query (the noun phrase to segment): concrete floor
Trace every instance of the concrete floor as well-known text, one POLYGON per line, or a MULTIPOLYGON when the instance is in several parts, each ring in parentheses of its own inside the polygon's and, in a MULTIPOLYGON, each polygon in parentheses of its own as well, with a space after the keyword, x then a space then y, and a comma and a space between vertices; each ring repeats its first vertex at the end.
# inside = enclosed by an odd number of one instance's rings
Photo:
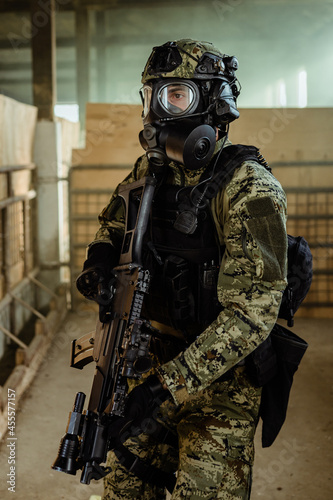
MULTIPOLYGON (((333 335, 332 320, 297 319, 293 330, 309 342, 309 348, 296 375, 286 423, 272 448, 262 449, 260 445, 260 428, 256 438, 256 456, 252 500, 330 500, 333 496, 332 464, 333 460, 332 438, 333 428, 333 384, 332 380, 333 335)), ((69 345, 71 340, 94 329, 96 314, 83 308, 76 314, 70 313, 59 331, 38 376, 19 405, 16 416, 16 432, 17 440, 15 444, 16 462, 15 494, 9 491, 7 482, 10 471, 8 437, 0 445, 0 498, 22 500, 88 500, 93 495, 100 495, 102 491, 101 481, 90 485, 81 485, 78 476, 72 476, 51 470, 51 466, 57 454, 60 438, 64 433, 69 412, 72 408, 75 392, 82 391, 89 395, 94 368, 93 364, 80 371, 69 367, 69 345)))

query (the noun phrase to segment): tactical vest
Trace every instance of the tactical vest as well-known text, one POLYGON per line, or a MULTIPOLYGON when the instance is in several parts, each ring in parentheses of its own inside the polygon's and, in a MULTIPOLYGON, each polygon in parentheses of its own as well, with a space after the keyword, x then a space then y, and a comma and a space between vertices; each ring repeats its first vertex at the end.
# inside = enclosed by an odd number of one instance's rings
POLYGON ((150 292, 145 300, 144 311, 148 318, 183 331, 187 338, 199 335, 218 315, 221 309, 217 296, 217 282, 220 264, 224 251, 219 244, 217 232, 211 211, 210 200, 216 196, 220 188, 229 181, 228 176, 232 176, 236 167, 246 160, 262 161, 257 148, 240 145, 224 147, 212 176, 212 164, 205 170, 198 185, 206 179, 204 196, 200 198, 202 193, 192 186, 184 187, 162 184, 155 195, 152 211, 150 232, 145 252, 143 265, 150 270, 152 277, 150 292), (198 209, 192 208, 198 204, 198 209), (192 221, 196 227, 191 227, 192 221))
POLYGON ((193 234, 184 234, 175 228, 175 223, 181 211, 180 206, 183 200, 188 198, 193 187, 180 188, 179 186, 163 185, 158 191, 153 204, 151 220, 151 238, 147 245, 148 250, 145 252, 143 265, 151 271, 152 278, 149 293, 145 300, 145 313, 149 318, 182 331, 188 335, 198 335, 212 320, 216 318, 221 308, 217 298, 217 281, 221 251, 218 243, 216 230, 209 204, 198 213, 197 226, 193 234))

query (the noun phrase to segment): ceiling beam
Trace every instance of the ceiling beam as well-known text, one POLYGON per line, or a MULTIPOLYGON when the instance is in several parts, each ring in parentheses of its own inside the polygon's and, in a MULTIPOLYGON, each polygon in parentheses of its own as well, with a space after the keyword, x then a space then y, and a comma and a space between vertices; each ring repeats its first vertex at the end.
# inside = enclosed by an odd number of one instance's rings
POLYGON ((76 77, 77 99, 79 107, 79 119, 81 128, 84 130, 85 126, 85 108, 86 102, 89 102, 90 98, 90 45, 89 14, 87 8, 78 7, 75 12, 75 32, 76 62, 76 77))
MULTIPOLYGON (((121 7, 133 7, 137 8, 154 7, 161 7, 163 3, 167 6, 179 6, 179 0, 169 0, 164 2, 153 0, 96 0, 98 1, 90 0, 55 0, 55 7, 56 11, 72 11, 80 7, 86 8, 90 10, 106 10, 121 7)), ((24 11, 28 12, 30 9, 30 4, 32 0, 0 0, 0 12, 20 12, 24 11)), ((195 3, 202 4, 202 0, 182 0, 183 5, 192 5, 195 3)), ((42 9, 48 5, 48 0, 39 0, 39 7, 42 9)))
POLYGON ((48 0, 48 10, 41 11, 40 0, 31 0, 31 23, 33 36, 31 38, 32 58, 33 80, 33 103, 38 109, 38 120, 44 119, 52 121, 54 117, 54 107, 56 100, 56 81, 55 52, 56 48, 55 37, 55 13, 54 0, 48 0))

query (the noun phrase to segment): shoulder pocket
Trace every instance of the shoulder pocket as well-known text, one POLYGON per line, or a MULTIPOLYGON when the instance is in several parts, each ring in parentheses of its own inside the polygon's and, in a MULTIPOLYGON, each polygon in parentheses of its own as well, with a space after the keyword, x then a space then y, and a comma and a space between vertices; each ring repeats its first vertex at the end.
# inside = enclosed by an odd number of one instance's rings
POLYGON ((287 268, 287 237, 284 218, 282 214, 276 211, 273 201, 270 197, 264 197, 250 200, 247 204, 249 219, 243 222, 252 236, 260 252, 260 257, 263 263, 263 272, 262 279, 266 281, 272 281, 286 278, 287 268))

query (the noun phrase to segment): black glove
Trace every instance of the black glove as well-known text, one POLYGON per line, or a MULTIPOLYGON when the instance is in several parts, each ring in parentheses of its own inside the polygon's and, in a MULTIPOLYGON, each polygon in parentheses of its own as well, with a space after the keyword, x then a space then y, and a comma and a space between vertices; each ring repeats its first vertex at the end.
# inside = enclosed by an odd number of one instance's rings
POLYGON ((162 384, 156 375, 150 375, 146 381, 136 387, 129 393, 125 406, 124 417, 119 418, 111 424, 109 431, 109 437, 119 439, 123 433, 126 438, 126 433, 129 428, 131 429, 130 435, 135 435, 146 430, 141 424, 144 420, 153 415, 155 409, 159 407, 171 394, 168 390, 163 388, 162 384))
POLYGON ((125 408, 125 418, 131 419, 134 423, 138 423, 146 417, 151 415, 156 407, 157 408, 170 396, 170 392, 166 389, 164 389, 162 384, 156 375, 150 375, 145 382, 137 386, 129 393, 125 408))
POLYGON ((112 270, 115 265, 117 265, 118 260, 115 249, 108 243, 95 243, 89 249, 87 259, 84 263, 83 270, 77 278, 76 283, 77 288, 82 295, 91 300, 107 303, 111 299, 110 292, 111 287, 109 282, 112 278, 112 270))

